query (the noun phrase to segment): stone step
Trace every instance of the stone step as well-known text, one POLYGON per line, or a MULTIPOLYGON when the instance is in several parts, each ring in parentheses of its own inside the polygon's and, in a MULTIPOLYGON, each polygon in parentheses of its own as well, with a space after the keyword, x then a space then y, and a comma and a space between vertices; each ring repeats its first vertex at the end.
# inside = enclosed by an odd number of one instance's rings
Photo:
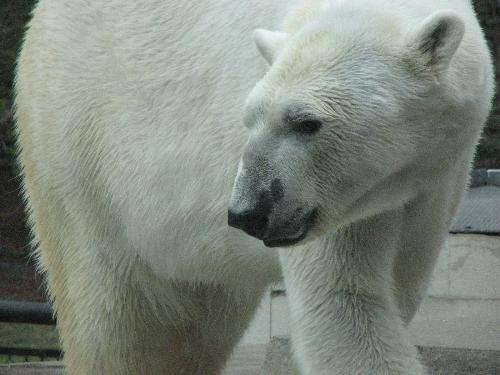
POLYGON ((409 327, 412 339, 415 344, 427 347, 442 347, 500 351, 500 300, 458 299, 434 298, 430 297, 424 300, 418 312, 409 327))
POLYGON ((492 181, 498 185, 481 186, 470 189, 465 195, 461 203, 456 216, 450 228, 450 232, 455 233, 483 233, 500 234, 500 215, 497 214, 500 210, 500 170, 496 170, 494 174, 492 172, 492 181))

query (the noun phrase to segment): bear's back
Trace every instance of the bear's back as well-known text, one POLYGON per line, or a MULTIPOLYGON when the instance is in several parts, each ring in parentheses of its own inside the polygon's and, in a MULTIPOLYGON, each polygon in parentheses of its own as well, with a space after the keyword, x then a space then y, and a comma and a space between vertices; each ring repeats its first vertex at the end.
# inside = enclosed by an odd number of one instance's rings
POLYGON ((30 199, 35 223, 43 219, 35 217, 56 200, 67 214, 65 226, 73 220, 90 233, 106 230, 116 231, 131 248, 147 257, 149 262, 170 275, 184 272, 174 259, 195 259, 201 251, 209 258, 195 262, 202 268, 213 259, 212 250, 223 248, 229 251, 226 207, 237 166, 240 151, 246 140, 246 132, 241 123, 241 114, 246 94, 264 73, 266 67, 251 40, 252 30, 258 27, 275 28, 286 9, 285 2, 238 2, 223 0, 217 2, 129 1, 41 0, 35 10, 18 63, 16 92, 17 120, 26 191, 30 199), (164 257, 166 248, 173 254, 168 258, 164 257))

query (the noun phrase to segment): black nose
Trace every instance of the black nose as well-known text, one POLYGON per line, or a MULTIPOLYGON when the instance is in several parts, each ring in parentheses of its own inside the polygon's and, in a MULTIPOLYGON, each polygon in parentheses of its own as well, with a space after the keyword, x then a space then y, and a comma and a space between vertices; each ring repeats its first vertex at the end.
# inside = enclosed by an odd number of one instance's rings
POLYGON ((256 210, 249 210, 238 213, 232 212, 230 209, 228 212, 228 222, 229 226, 240 229, 244 231, 248 234, 259 239, 262 239, 264 235, 268 225, 268 215, 262 210, 258 209, 256 210))

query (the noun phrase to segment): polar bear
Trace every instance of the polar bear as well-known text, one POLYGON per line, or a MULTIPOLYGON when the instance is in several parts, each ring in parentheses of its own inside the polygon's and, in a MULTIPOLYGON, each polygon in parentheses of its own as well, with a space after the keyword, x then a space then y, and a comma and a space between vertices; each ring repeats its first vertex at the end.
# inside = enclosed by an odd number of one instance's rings
POLYGON ((474 149, 490 107, 493 92, 491 60, 469 0, 308 0, 246 1, 218 0, 198 2, 166 0, 40 0, 35 9, 18 62, 16 86, 16 117, 25 192, 40 266, 47 274, 48 290, 55 307, 68 375, 180 374, 219 375, 269 284, 284 278, 290 299, 294 351, 302 375, 351 374, 426 374, 405 327, 420 304, 440 246, 465 188, 474 149))

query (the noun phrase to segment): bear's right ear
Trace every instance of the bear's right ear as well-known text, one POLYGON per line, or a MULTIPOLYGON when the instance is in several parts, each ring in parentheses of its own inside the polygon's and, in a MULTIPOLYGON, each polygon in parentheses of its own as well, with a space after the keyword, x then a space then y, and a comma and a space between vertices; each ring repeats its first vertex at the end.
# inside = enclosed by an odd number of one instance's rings
POLYGON ((258 49, 267 62, 271 65, 283 47, 285 43, 288 38, 288 34, 283 32, 275 31, 270 31, 262 29, 256 29, 253 33, 253 38, 256 44, 258 49))
POLYGON ((433 72, 437 79, 446 70, 451 60, 459 46, 463 38, 465 26, 461 18, 453 11, 444 10, 435 12, 429 16, 414 30, 407 35, 407 44, 410 50, 419 63, 433 72))

